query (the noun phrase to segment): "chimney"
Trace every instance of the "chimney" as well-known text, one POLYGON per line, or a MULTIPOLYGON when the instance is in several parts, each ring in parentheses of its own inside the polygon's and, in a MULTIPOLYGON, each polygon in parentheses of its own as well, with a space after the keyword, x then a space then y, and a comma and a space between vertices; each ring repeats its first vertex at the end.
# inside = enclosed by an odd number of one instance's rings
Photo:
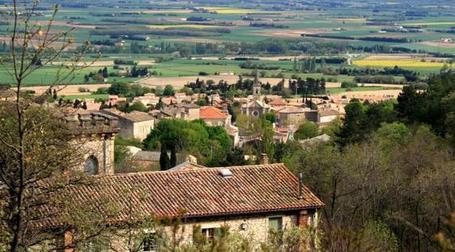
POLYGON ((269 164, 269 160, 267 155, 266 153, 262 153, 260 159, 260 163, 261 165, 265 165, 269 164))
POLYGON ((300 172, 299 175, 299 187, 298 198, 300 199, 304 199, 304 189, 303 176, 303 172, 300 172))

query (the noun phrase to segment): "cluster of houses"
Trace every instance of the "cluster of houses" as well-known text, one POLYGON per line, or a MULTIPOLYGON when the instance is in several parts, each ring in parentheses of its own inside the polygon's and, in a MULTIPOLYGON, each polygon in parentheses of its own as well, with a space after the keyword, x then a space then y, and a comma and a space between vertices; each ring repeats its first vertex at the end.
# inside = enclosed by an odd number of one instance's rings
MULTIPOLYGON (((106 219, 107 224, 121 228, 128 227, 135 229, 141 236, 134 239, 137 251, 159 251, 158 235, 178 235, 177 239, 183 244, 193 243, 195 236, 195 230, 209 241, 216 238, 223 227, 228 227, 230 231, 245 236, 256 246, 273 238, 273 233, 295 228, 312 232, 317 229, 319 218, 319 211, 325 204, 303 183, 304 175, 296 176, 283 164, 269 164, 267 158, 261 158, 260 163, 255 165, 207 168, 190 159, 166 171, 137 172, 116 174, 114 167, 114 138, 121 133, 125 118, 134 122, 154 118, 147 113, 126 115, 109 110, 85 113, 68 114, 63 117, 75 137, 75 141, 84 151, 84 161, 77 169, 93 177, 93 183, 68 188, 62 192, 62 197, 71 197, 75 204, 80 204, 100 212, 106 219), (175 226, 164 226, 164 234, 154 228, 136 227, 129 221, 151 217, 181 220, 179 232, 174 234, 175 226), (113 214, 99 204, 107 200, 119 210, 113 214)), ((48 218, 37 220, 33 226, 47 230, 60 230, 56 239, 58 244, 64 244, 62 251, 71 252, 77 250, 75 239, 77 230, 58 219, 58 208, 45 208, 41 209, 48 218)), ((120 230, 111 234, 107 247, 102 251, 129 251, 131 238, 120 235, 132 230, 120 230)), ((199 116, 214 124, 224 125, 228 117, 223 111, 213 107, 200 107, 199 116)), ((309 236, 300 251, 317 249, 318 232, 309 236)), ((136 148, 137 155, 151 155, 136 148)), ((144 134, 140 128, 137 134, 144 134)))
MULTIPOLYGON (((229 102, 224 100, 218 94, 207 97, 203 94, 186 95, 185 93, 177 93, 171 97, 159 97, 154 94, 147 94, 133 99, 132 103, 139 102, 148 107, 157 108, 147 112, 135 111, 128 113, 121 112, 114 107, 101 109, 99 104, 88 102, 88 109, 83 111, 79 110, 79 114, 100 114, 114 118, 118 121, 118 135, 125 139, 144 140, 161 119, 178 119, 190 121, 197 120, 202 120, 209 126, 219 126, 224 128, 230 137, 233 147, 241 147, 249 142, 256 141, 260 136, 251 136, 243 134, 232 120, 232 116, 228 111, 229 102), (200 106, 195 103, 202 99, 207 99, 209 106, 200 106)), ((318 109, 309 109, 302 99, 287 99, 274 95, 261 95, 259 85, 255 84, 253 88, 253 94, 247 97, 235 98, 234 102, 239 106, 239 113, 252 117, 259 117, 264 114, 272 112, 275 116, 275 121, 273 125, 275 133, 274 138, 276 142, 286 142, 291 139, 301 124, 307 121, 312 121, 322 127, 341 116, 339 112, 323 99, 312 100, 318 105, 318 109)), ((132 160, 132 164, 139 170, 160 170, 160 151, 146 151, 132 147, 128 147, 132 160)), ((110 96, 108 102, 111 106, 127 100, 117 96, 110 96)), ((190 155, 178 156, 177 163, 181 164, 190 159, 195 159, 190 155)))
MULTIPOLYGON (((113 225, 125 223, 139 216, 131 216, 131 205, 134 201, 134 210, 141 213, 140 217, 149 216, 161 218, 178 218, 182 220, 182 231, 179 238, 183 243, 192 243, 194 236, 194 230, 199 230, 206 239, 214 239, 221 229, 226 226, 233 232, 238 233, 259 244, 270 239, 270 231, 281 231, 294 227, 315 230, 319 217, 318 212, 325 205, 310 189, 303 184, 303 174, 299 177, 294 174, 283 164, 270 164, 264 156, 257 165, 209 168, 198 164, 196 158, 179 156, 178 165, 166 171, 155 171, 116 173, 114 158, 115 136, 144 140, 159 120, 171 118, 187 120, 203 120, 208 126, 223 126, 231 137, 234 146, 240 145, 242 139, 238 128, 233 124, 227 108, 229 104, 218 96, 208 97, 210 106, 197 106, 194 101, 201 98, 182 94, 160 99, 152 94, 147 94, 134 100, 148 106, 158 102, 162 103, 159 109, 143 112, 124 113, 114 108, 102 109, 89 105, 87 110, 65 114, 62 119, 68 124, 74 138, 74 142, 85 152, 78 169, 93 178, 95 183, 68 188, 62 195, 72 198, 80 204, 102 211, 98 204, 108 198, 120 211, 113 216, 106 212, 106 224, 113 225)), ((254 93, 250 97, 235 99, 240 105, 240 113, 258 118, 261 114, 273 112, 277 118, 275 128, 277 141, 287 141, 292 133, 303 121, 310 120, 322 125, 337 118, 339 114, 335 111, 322 107, 316 110, 307 108, 301 100, 292 101, 272 96, 262 96, 256 84, 254 93)), ((75 229, 58 220, 59 210, 55 208, 44 208, 46 220, 37 220, 34 226, 48 230, 60 230, 57 240, 64 245, 64 252, 76 251, 75 236, 75 229)), ((139 240, 140 251, 158 251, 157 232, 153 229, 145 229, 147 235, 139 240)), ((130 148, 130 152, 134 154, 136 163, 146 163, 152 160, 159 161, 159 153, 148 152, 137 148, 130 148)), ((113 236, 106 251, 128 251, 128 242, 122 237, 113 236)), ((308 241, 303 249, 314 249, 315 241, 308 241)), ((114 104, 120 102, 122 98, 112 96, 108 102, 114 104)), ((172 232, 172 227, 165 227, 165 232, 172 232)), ((317 236, 310 236, 311 240, 317 239, 317 236)))
MULTIPOLYGON (((123 113, 114 108, 100 110, 100 112, 117 117, 120 121, 120 135, 124 138, 132 138, 141 140, 145 139, 156 123, 163 119, 179 119, 191 121, 196 120, 203 120, 208 126, 219 126, 224 127, 232 139, 234 147, 238 147, 241 143, 242 138, 249 136, 243 136, 232 120, 232 115, 228 112, 228 108, 231 104, 216 94, 205 97, 205 94, 199 94, 187 95, 184 93, 177 93, 171 97, 159 97, 152 93, 139 97, 135 97, 132 103, 140 102, 145 106, 156 107, 161 104, 160 108, 149 111, 148 113, 135 111, 130 113, 123 113), (199 106, 195 103, 201 99, 206 99, 210 105, 206 106, 199 106)), ((261 95, 259 85, 253 85, 253 94, 247 97, 235 98, 233 102, 240 105, 240 113, 252 117, 259 117, 264 114, 269 113, 274 113, 276 120, 274 126, 276 135, 275 139, 280 142, 286 142, 290 139, 301 124, 307 121, 311 121, 322 127, 339 118, 343 112, 340 106, 333 107, 328 101, 315 98, 312 102, 316 104, 317 109, 312 109, 307 106, 303 99, 285 99, 276 95, 261 95)), ((123 100, 116 96, 111 96, 108 102, 110 105, 114 105, 123 100)))

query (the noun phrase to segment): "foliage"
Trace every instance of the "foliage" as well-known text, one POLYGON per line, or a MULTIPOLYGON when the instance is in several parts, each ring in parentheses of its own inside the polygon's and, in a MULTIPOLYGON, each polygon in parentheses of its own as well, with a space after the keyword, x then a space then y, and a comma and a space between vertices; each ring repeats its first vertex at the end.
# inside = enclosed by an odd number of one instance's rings
POLYGON ((422 248, 435 250, 437 246, 431 236, 437 232, 438 216, 452 212, 450 205, 454 203, 450 195, 454 192, 455 166, 450 149, 443 140, 433 134, 429 128, 422 126, 410 129, 400 123, 384 124, 366 139, 354 144, 347 144, 343 149, 330 145, 320 145, 309 149, 297 148, 284 157, 285 162, 292 171, 305 173, 305 182, 327 205, 322 211, 324 236, 323 245, 325 250, 342 249, 353 251, 389 251, 398 244, 411 250, 422 248), (379 246, 376 250, 368 246, 379 246), (379 222, 384 224, 366 224, 379 222), (377 231, 383 234, 378 236, 377 231), (381 242, 377 237, 382 237, 381 242))
POLYGON ((147 112, 149 109, 141 102, 134 102, 134 103, 125 108, 124 112, 129 113, 134 112, 132 111, 147 112))
POLYGON ((345 81, 341 83, 341 88, 345 88, 346 89, 358 87, 358 84, 353 82, 347 81, 345 81))
POLYGON ((351 143, 362 142, 367 136, 380 127, 382 123, 392 122, 396 120, 393 102, 388 101, 379 103, 362 103, 357 100, 352 100, 345 108, 346 114, 343 123, 343 125, 337 135, 339 144, 344 145, 351 143))
POLYGON ((455 240, 454 236, 455 226, 455 213, 451 213, 448 217, 444 222, 445 230, 442 230, 438 232, 435 236, 435 240, 439 243, 441 250, 445 252, 451 252, 455 251, 455 240))
POLYGON ((166 85, 163 92, 163 96, 174 96, 175 94, 175 92, 173 86, 169 85, 166 85))
POLYGON ((161 120, 155 128, 148 136, 143 143, 147 150, 152 150, 161 149, 162 157, 160 158, 162 169, 167 169, 176 165, 174 157, 177 152, 188 153, 197 157, 200 163, 212 166, 218 165, 226 159, 227 155, 230 151, 231 145, 231 140, 224 128, 220 127, 212 127, 208 126, 202 121, 196 121, 190 122, 182 120, 161 120))
POLYGON ((310 121, 306 121, 300 125, 298 129, 294 134, 294 138, 297 140, 302 140, 306 139, 313 138, 319 135, 319 130, 317 124, 313 122, 310 121))
POLYGON ((398 98, 398 103, 395 109, 400 119, 407 123, 422 123, 430 125, 432 128, 438 135, 446 137, 455 145, 453 136, 455 135, 454 127, 455 99, 455 73, 448 71, 447 72, 443 72, 439 75, 432 76, 429 81, 428 88, 422 92, 411 86, 405 88, 398 98))
MULTIPOLYGON (((117 95, 127 97, 133 97, 142 96, 147 93, 151 93, 152 91, 150 88, 141 86, 142 85, 134 84, 130 84, 123 82, 115 82, 107 89, 107 93, 111 95, 117 95)), ((95 93, 105 93, 104 89, 100 89, 95 93)))

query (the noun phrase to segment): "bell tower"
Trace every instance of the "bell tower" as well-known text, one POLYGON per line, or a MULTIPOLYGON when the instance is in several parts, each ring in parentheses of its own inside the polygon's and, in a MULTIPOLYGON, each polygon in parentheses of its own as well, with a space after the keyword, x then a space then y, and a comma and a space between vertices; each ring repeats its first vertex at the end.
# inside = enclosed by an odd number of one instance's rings
POLYGON ((253 96, 258 97, 261 95, 261 85, 259 81, 257 68, 255 71, 255 76, 253 86, 253 96))

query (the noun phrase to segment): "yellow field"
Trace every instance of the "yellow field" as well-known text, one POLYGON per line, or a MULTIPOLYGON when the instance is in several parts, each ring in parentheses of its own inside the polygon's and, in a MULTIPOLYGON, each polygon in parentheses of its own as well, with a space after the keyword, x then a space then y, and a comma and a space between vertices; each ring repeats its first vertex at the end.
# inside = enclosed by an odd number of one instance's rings
POLYGON ((256 13, 261 12, 253 9, 229 8, 227 7, 201 7, 207 10, 216 12, 219 14, 241 14, 256 13))
POLYGON ((154 29, 159 29, 178 28, 186 28, 199 29, 214 28, 218 28, 222 26, 209 25, 199 24, 180 24, 178 25, 150 25, 147 27, 154 29))
POLYGON ((395 66, 411 68, 439 68, 443 67, 445 63, 443 62, 423 62, 419 60, 415 59, 411 59, 389 60, 373 60, 366 58, 367 59, 358 60, 354 60, 352 64, 363 67, 393 67, 395 66))

